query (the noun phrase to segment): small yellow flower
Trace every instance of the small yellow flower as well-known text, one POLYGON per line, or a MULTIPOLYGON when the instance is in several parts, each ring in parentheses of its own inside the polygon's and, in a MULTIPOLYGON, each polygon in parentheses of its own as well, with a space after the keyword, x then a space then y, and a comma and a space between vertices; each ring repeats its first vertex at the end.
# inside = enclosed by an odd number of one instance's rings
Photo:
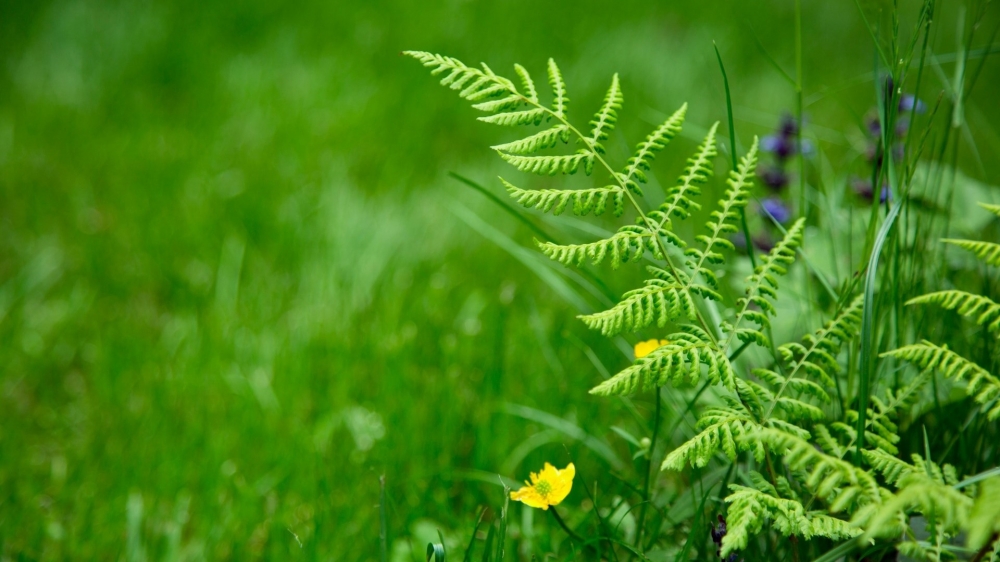
POLYGON ((644 357, 660 347, 668 344, 669 340, 662 340, 652 339, 647 341, 641 342, 635 345, 634 350, 636 359, 644 357))
POLYGON ((526 486, 510 494, 511 499, 522 502, 531 507, 548 510, 549 506, 559 505, 571 491, 573 479, 575 475, 575 467, 573 463, 569 463, 567 467, 561 470, 546 462, 542 470, 538 473, 530 473, 531 483, 525 482, 526 486))

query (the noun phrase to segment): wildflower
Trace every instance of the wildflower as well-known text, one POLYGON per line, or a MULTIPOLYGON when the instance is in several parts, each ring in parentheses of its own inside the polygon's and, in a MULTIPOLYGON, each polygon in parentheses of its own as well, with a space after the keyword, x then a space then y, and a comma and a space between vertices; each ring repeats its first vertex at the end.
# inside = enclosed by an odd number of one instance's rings
MULTIPOLYGON (((871 202, 874 196, 874 189, 871 181, 867 179, 857 179, 857 178, 852 181, 852 187, 856 194, 866 201, 871 202)), ((890 197, 890 191, 888 185, 883 184, 882 187, 879 198, 879 203, 885 203, 890 197)))
POLYGON ((793 138, 780 135, 767 135, 761 139, 760 144, 761 150, 775 154, 778 160, 784 160, 791 156, 795 150, 795 143, 793 138))
POLYGON ((776 191, 779 191, 788 185, 789 181, 788 175, 782 168, 775 166, 767 166, 761 168, 760 175, 763 184, 776 191))
POLYGON ((767 215, 771 217, 780 224, 785 224, 791 219, 791 211, 786 204, 779 199, 773 197, 769 197, 761 201, 761 210, 767 215))
POLYGON ((545 510, 562 502, 571 490, 573 479, 575 475, 575 467, 573 463, 569 463, 566 468, 560 470, 546 462, 540 473, 530 473, 531 482, 517 491, 511 492, 510 496, 512 500, 520 501, 528 506, 545 510))
POLYGON ((919 114, 926 112, 926 104, 911 94, 905 94, 900 99, 898 108, 900 112, 907 112, 914 111, 919 114))
POLYGON ((668 344, 669 340, 662 340, 653 339, 641 342, 635 345, 634 350, 636 359, 639 359, 648 355, 653 351, 664 345, 668 344))

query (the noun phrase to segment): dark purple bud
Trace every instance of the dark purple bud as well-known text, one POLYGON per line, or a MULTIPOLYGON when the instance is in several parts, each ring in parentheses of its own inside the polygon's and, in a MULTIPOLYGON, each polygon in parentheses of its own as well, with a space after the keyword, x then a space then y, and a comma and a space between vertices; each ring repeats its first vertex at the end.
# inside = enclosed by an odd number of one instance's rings
POLYGON ((926 112, 926 105, 912 94, 906 94, 901 97, 899 103, 899 111, 907 113, 913 111, 919 114, 926 112))
POLYGON ((794 140, 792 139, 777 135, 769 135, 762 138, 760 144, 761 150, 772 153, 780 160, 785 160, 794 152, 795 146, 794 140))
POLYGON ((798 135, 798 124, 794 117, 791 114, 785 113, 782 117, 779 123, 778 134, 782 137, 789 139, 798 135))
POLYGON ((891 193, 888 185, 883 185, 880 194, 879 200, 880 204, 885 202, 891 199, 891 193))
POLYGON ((786 204, 779 199, 771 197, 761 201, 761 210, 763 214, 768 215, 781 224, 786 224, 791 217, 791 211, 786 204))
MULTIPOLYGON (((852 182, 852 188, 856 194, 869 203, 873 201, 874 191, 871 180, 856 178, 852 182)), ((887 185, 883 185, 880 192, 879 203, 885 203, 890 197, 890 191, 887 185)))
POLYGON ((740 562, 743 560, 739 557, 738 553, 732 553, 726 560, 726 562, 740 562))
POLYGON ((751 238, 754 246, 759 250, 763 252, 770 252, 774 246, 774 241, 766 234, 762 233, 758 235, 751 238))
POLYGON ((718 515, 718 524, 712 528, 711 533, 712 540, 718 545, 721 545, 722 539, 726 535, 727 531, 727 526, 725 520, 722 515, 718 515))
POLYGON ((789 182, 789 178, 787 174, 782 168, 775 166, 768 166, 760 168, 760 175, 762 183, 766 186, 776 191, 779 191, 787 186, 789 182))
POLYGON ((879 120, 877 116, 871 116, 867 119, 866 123, 869 134, 873 137, 878 138, 881 134, 881 125, 879 120))

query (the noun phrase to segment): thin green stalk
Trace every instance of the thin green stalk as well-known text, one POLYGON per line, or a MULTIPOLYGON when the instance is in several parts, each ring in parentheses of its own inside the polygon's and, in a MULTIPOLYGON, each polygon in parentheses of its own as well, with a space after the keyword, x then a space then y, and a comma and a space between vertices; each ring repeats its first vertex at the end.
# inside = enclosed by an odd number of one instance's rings
POLYGON ((654 453, 657 441, 661 418, 662 401, 660 387, 657 387, 655 394, 655 404, 652 433, 648 456, 648 464, 646 472, 639 517, 636 531, 635 544, 635 548, 640 548, 647 508, 649 502, 651 501, 649 492, 654 468, 654 453))

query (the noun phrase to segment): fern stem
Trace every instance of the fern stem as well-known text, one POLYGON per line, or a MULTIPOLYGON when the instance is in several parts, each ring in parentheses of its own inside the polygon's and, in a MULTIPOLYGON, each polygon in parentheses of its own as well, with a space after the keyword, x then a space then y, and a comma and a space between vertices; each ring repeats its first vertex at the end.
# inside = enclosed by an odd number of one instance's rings
POLYGON ((648 454, 648 464, 646 472, 639 517, 636 529, 635 548, 640 549, 647 508, 650 501, 650 487, 654 465, 654 460, 653 455, 657 441, 661 418, 662 399, 660 389, 658 386, 655 393, 655 405, 650 446, 648 454))

